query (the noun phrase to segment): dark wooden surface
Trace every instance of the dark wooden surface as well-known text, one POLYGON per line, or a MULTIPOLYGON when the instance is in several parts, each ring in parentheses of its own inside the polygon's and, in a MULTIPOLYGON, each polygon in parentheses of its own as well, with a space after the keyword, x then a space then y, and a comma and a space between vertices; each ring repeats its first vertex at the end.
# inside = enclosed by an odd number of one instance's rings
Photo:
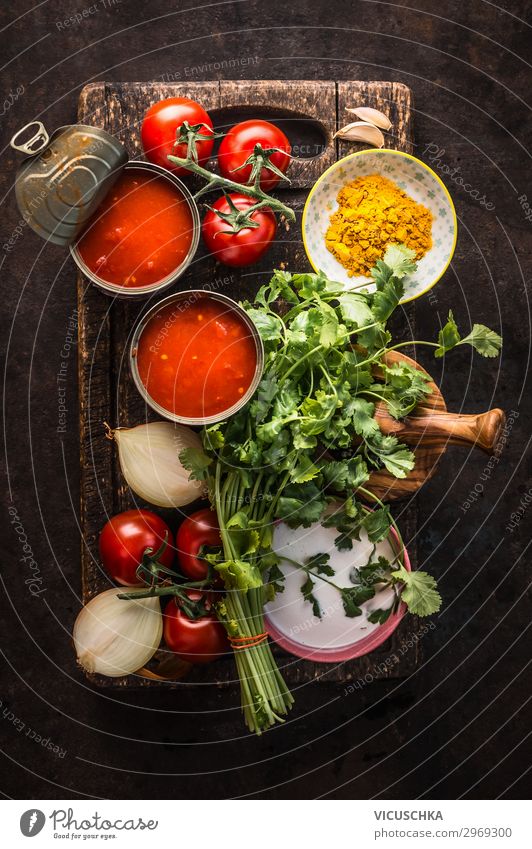
POLYGON ((55 799, 77 797, 188 798, 232 797, 247 794, 260 798, 311 798, 325 794, 338 798, 519 798, 530 794, 529 716, 530 672, 530 507, 526 499, 532 485, 529 445, 532 406, 528 366, 530 347, 529 295, 532 263, 532 232, 525 204, 532 202, 530 96, 530 1, 416 0, 401 4, 346 0, 197 3, 131 0, 103 5, 79 24, 64 26, 64 21, 85 5, 67 0, 19 1, 1 5, 3 96, 13 105, 2 107, 0 179, 2 191, 0 344, 5 364, 4 412, 4 496, 0 642, 1 650, 1 791, 16 798, 55 799), (463 328, 475 320, 502 330, 506 342, 502 360, 484 361, 461 349, 442 363, 421 350, 420 359, 442 387, 449 409, 473 412, 495 405, 514 412, 499 461, 488 467, 485 455, 456 448, 445 453, 436 476, 419 492, 418 563, 438 576, 445 605, 429 630, 417 633, 425 659, 407 679, 353 682, 350 691, 334 682, 296 687, 296 705, 288 723, 259 740, 243 735, 236 687, 221 690, 211 685, 124 693, 92 689, 76 670, 69 634, 80 605, 79 454, 76 345, 64 361, 61 354, 76 305, 75 269, 67 254, 20 227, 12 183, 18 158, 5 146, 16 129, 39 115, 50 128, 74 122, 80 89, 97 80, 183 82, 237 79, 393 80, 414 91, 415 153, 438 172, 452 193, 459 220, 458 246, 451 266, 433 291, 416 302, 416 336, 433 340, 450 307, 463 328), (35 742, 32 731, 60 747, 62 757, 35 742), (42 593, 32 596, 25 581, 34 574, 42 593), (67 409, 60 424, 58 386, 67 409), (57 383, 61 361, 67 362, 63 383, 57 383))
MULTIPOLYGON (((413 138, 412 95, 406 85, 383 82, 287 81, 268 80, 163 85, 159 83, 91 84, 81 91, 78 112, 79 122, 102 127, 123 142, 131 158, 142 156, 138 127, 144 113, 154 102, 169 96, 185 96, 201 101, 213 119, 216 130, 223 131, 244 116, 252 114, 275 119, 286 132, 297 155, 290 167, 290 201, 297 210, 297 222, 289 227, 280 226, 281 239, 259 266, 253 266, 251 280, 247 270, 229 269, 216 262, 203 250, 172 290, 212 286, 213 278, 228 277, 223 291, 232 298, 250 298, 273 268, 300 269, 309 265, 299 243, 300 214, 309 190, 319 176, 344 152, 345 142, 337 146, 333 136, 339 122, 346 119, 345 107, 364 103, 384 110, 394 124, 389 143, 392 148, 411 151, 413 138)), ((116 426, 131 426, 156 417, 144 403, 135 388, 128 369, 128 344, 137 316, 146 310, 145 302, 132 303, 104 296, 78 274, 80 439, 81 481, 82 573, 83 598, 85 602, 109 586, 98 557, 98 535, 108 516, 141 504, 122 479, 116 448, 106 437, 103 422, 116 426)), ((416 618, 406 617, 389 640, 369 655, 342 664, 317 664, 290 656, 275 646, 274 653, 290 687, 313 681, 347 683, 371 674, 374 679, 405 677, 413 672, 421 656, 419 643, 401 656, 398 648, 420 625, 416 618), (385 661, 391 654, 400 658, 388 666, 385 661)), ((183 677, 180 668, 178 682, 161 681, 139 675, 117 678, 89 675, 91 682, 104 688, 175 687, 201 682, 221 685, 235 681, 234 660, 229 656, 212 665, 194 667, 183 677)), ((416 564, 416 502, 412 502, 401 519, 413 568, 416 564)), ((182 515, 168 510, 168 520, 174 529, 182 515)), ((164 649, 147 668, 153 670, 165 655, 164 649)), ((415 305, 408 306, 410 327, 414 326, 415 305)), ((350 151, 363 147, 351 145, 350 151)))

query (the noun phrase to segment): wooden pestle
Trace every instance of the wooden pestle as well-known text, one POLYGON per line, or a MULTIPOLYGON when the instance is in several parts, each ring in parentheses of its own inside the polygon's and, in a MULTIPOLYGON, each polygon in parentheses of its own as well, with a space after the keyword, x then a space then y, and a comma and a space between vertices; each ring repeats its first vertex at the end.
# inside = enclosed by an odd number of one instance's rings
POLYGON ((375 416, 383 433, 395 435, 400 441, 410 445, 434 446, 457 445, 478 447, 490 454, 495 453, 506 419, 504 412, 499 407, 483 413, 472 415, 445 412, 419 406, 415 410, 416 414, 399 421, 390 416, 385 405, 379 402, 376 406, 375 416))

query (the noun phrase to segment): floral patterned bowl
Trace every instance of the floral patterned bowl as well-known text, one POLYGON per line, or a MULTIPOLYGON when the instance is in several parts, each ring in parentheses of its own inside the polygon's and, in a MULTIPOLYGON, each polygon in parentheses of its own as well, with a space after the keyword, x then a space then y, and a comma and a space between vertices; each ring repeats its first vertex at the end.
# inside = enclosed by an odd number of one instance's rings
MULTIPOLYGON (((359 177, 376 173, 391 180, 416 201, 427 207, 433 214, 432 233, 433 246, 418 263, 417 273, 405 281, 405 293, 402 303, 412 300, 428 291, 441 278, 451 261, 455 249, 457 236, 457 220, 453 202, 446 187, 432 169, 418 159, 404 152, 386 149, 376 150, 371 149, 354 153, 338 161, 325 171, 311 189, 304 208, 302 222, 303 243, 310 263, 316 271, 322 270, 330 279, 343 283, 348 289, 368 282, 369 278, 362 276, 349 277, 347 271, 326 247, 325 234, 328 228, 330 216, 338 207, 336 199, 339 190, 347 183, 359 177)), ((374 287, 371 283, 367 290, 371 292, 374 287)))

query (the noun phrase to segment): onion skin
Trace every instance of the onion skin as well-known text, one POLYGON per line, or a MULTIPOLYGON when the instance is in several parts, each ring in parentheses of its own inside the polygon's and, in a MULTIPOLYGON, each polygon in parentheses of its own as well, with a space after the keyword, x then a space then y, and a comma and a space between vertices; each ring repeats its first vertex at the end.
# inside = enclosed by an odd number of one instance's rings
POLYGON ((127 589, 120 587, 104 591, 88 602, 79 613, 73 628, 73 639, 79 665, 90 673, 96 673, 111 677, 119 677, 134 673, 143 667, 157 651, 162 637, 163 623, 159 597, 155 597, 133 600, 117 598, 118 594, 125 593, 127 589))
POLYGON ((132 428, 119 428, 112 431, 112 437, 117 444, 122 473, 131 490, 148 503, 163 508, 179 508, 187 505, 202 497, 204 487, 201 482, 190 480, 188 471, 179 462, 179 454, 182 449, 189 447, 201 448, 201 438, 188 427, 160 421, 136 426, 132 428))

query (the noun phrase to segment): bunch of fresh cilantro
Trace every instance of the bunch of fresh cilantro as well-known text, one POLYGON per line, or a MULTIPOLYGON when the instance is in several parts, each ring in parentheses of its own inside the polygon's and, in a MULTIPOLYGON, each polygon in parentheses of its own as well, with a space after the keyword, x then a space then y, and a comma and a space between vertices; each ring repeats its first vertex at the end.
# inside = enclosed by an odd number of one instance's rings
MULTIPOLYGON (((379 502, 373 511, 363 503, 379 501, 364 487, 373 469, 383 469, 402 479, 414 468, 414 454, 393 435, 383 435, 374 416, 376 402, 385 403, 392 417, 403 418, 430 393, 427 376, 406 362, 387 364, 385 354, 412 342, 393 344, 386 323, 404 295, 404 278, 415 270, 412 250, 392 244, 373 270, 375 292, 347 290, 321 274, 292 274, 280 270, 260 289, 253 304, 243 304, 265 343, 264 375, 251 402, 228 420, 202 430, 203 449, 186 449, 180 456, 193 478, 206 481, 220 524, 224 550, 208 556, 230 591, 219 614, 231 634, 257 634, 262 627, 262 604, 281 584, 278 558, 271 549, 273 521, 280 518, 291 527, 308 526, 322 518, 329 503, 341 501, 343 507, 335 512, 339 546, 349 546, 363 527, 373 543, 386 538, 393 523, 389 508, 379 502)), ((424 573, 408 574, 400 563, 390 580, 403 587, 401 597, 411 611, 425 616, 440 608, 434 580, 424 573)), ((498 334, 479 324, 462 339, 451 313, 448 322, 439 334, 438 343, 430 343, 439 357, 458 345, 469 344, 484 356, 496 356, 502 344, 498 334)), ((262 722, 271 699, 263 689, 247 694, 262 722)), ((261 658, 262 663, 272 675, 272 661, 261 658)), ((237 662, 251 654, 238 651, 237 662)), ((305 591, 311 602, 310 584, 305 591)), ((254 673, 239 668, 241 675, 254 673)))

